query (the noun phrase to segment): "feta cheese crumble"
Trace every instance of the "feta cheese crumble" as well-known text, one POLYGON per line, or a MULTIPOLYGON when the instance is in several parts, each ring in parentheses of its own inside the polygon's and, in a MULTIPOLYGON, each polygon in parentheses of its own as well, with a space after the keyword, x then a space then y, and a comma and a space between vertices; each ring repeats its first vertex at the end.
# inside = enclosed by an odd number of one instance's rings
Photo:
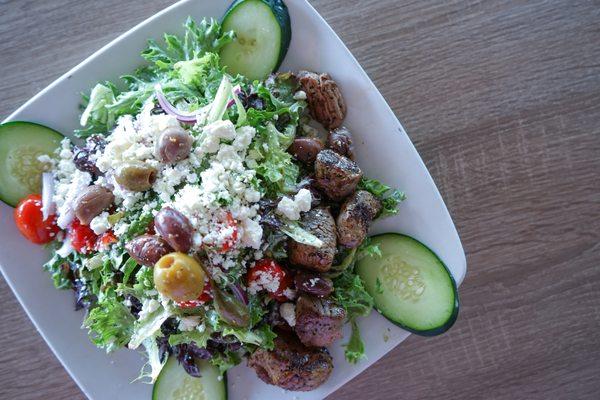
POLYGON ((311 207, 312 197, 311 192, 307 189, 302 189, 295 195, 294 199, 284 196, 280 201, 277 206, 277 212, 282 215, 291 220, 296 220, 300 219, 300 212, 305 212, 309 211, 311 207))
POLYGON ((287 302, 288 303, 283 303, 281 304, 279 309, 281 317, 287 322, 290 327, 294 327, 296 324, 295 306, 293 303, 287 302))

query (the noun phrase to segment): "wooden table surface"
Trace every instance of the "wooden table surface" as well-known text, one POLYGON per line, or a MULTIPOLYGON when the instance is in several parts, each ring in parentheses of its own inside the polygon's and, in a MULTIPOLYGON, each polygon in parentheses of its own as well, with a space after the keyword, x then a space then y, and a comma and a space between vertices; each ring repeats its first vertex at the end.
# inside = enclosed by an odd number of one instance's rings
MULTIPOLYGON (((593 399, 600 398, 600 120, 600 1, 566 0, 450 0, 314 0, 314 4, 349 47, 400 118, 437 183, 460 233, 468 259, 468 275, 460 290, 462 305, 459 321, 449 333, 432 339, 413 336, 335 394, 329 399, 593 399)), ((51 0, 0 0, 0 117, 4 117, 68 69, 135 24, 170 4, 171 0, 51 0)), ((82 399, 82 395, 44 343, 3 280, 0 285, 0 399, 82 399)))

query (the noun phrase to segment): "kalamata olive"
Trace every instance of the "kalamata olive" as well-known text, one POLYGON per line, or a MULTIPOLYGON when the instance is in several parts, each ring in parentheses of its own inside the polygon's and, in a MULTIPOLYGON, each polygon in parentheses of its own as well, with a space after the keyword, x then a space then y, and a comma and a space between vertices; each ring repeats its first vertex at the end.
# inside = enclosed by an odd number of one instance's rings
POLYGON ((205 274, 199 263, 193 258, 183 253, 175 252, 161 257, 155 265, 153 273, 154 282, 155 286, 159 293, 177 302, 183 302, 197 299, 203 291, 204 286, 205 274))
POLYGON ((91 160, 91 155, 103 150, 106 145, 106 141, 101 135, 92 135, 87 139, 84 147, 76 147, 74 151, 74 157, 73 161, 77 169, 90 173, 93 177, 97 177, 103 174, 96 165, 95 162, 91 160))
POLYGON ((135 238, 128 242, 125 247, 130 256, 139 264, 151 267, 155 265, 159 260, 160 258, 169 253, 173 252, 173 250, 161 237, 146 234, 135 238))
POLYGON ((326 297, 333 292, 333 283, 331 279, 323 277, 317 274, 305 272, 299 272, 295 277, 296 289, 301 292, 322 298, 326 297))
POLYGON ((301 137, 294 140, 288 149, 288 152, 294 156, 298 160, 306 164, 310 164, 314 162, 318 153, 324 148, 323 144, 320 140, 315 138, 301 137))
POLYGON ((327 147, 339 154, 347 157, 352 160, 354 160, 354 156, 353 145, 350 132, 344 127, 340 127, 330 132, 327 139, 327 147))
POLYGON ((74 211, 75 215, 83 225, 89 225, 93 218, 99 215, 104 210, 108 208, 114 201, 114 194, 108 189, 98 185, 91 185, 86 188, 76 199, 74 203, 74 211))
POLYGON ((154 222, 155 230, 171 247, 177 251, 185 253, 189 252, 192 245, 192 240, 193 228, 188 218, 178 211, 169 207, 165 207, 159 211, 155 217, 154 222))
POLYGON ((155 149, 157 157, 162 163, 174 163, 185 159, 189 156, 191 149, 193 140, 190 134, 188 134, 183 128, 169 128, 161 133, 156 143, 155 149))
POLYGON ((155 181, 157 173, 155 169, 143 163, 130 163, 122 166, 116 171, 115 178, 118 184, 125 188, 132 191, 144 191, 150 189, 155 181))

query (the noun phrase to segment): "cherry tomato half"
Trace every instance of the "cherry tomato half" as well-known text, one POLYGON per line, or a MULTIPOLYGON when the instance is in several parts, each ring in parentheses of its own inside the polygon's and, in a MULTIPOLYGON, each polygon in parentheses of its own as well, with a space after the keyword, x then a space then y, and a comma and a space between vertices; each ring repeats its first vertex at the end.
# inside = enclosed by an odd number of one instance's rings
POLYGON ((72 247, 79 253, 86 253, 94 249, 98 240, 98 237, 89 226, 81 224, 79 220, 76 217, 71 224, 68 232, 72 247))
POLYGON ((114 234, 112 230, 109 230, 104 233, 98 237, 96 245, 96 250, 100 251, 107 250, 110 246, 112 244, 117 242, 118 240, 116 236, 114 234))
POLYGON ((203 291, 202 292, 198 299, 189 301, 179 302, 177 304, 179 307, 185 309, 198 307, 212 300, 212 291, 210 281, 206 280, 203 291))
POLYGON ((255 264, 248 272, 247 281, 248 279, 248 287, 254 284, 267 291, 270 297, 279 302, 285 302, 289 300, 288 296, 285 295, 286 290, 290 288, 292 283, 292 279, 291 274, 282 267, 275 261, 271 259, 261 259, 255 263, 255 264), (280 283, 274 291, 269 282, 278 281, 280 283))
POLYGON ((228 210, 226 213, 225 221, 228 228, 230 227, 232 228, 232 232, 228 238, 224 242, 219 252, 224 253, 230 250, 234 246, 238 239, 238 230, 237 223, 230 212, 228 210))
POLYGON ((18 204, 14 211, 14 216, 15 222, 20 232, 30 241, 37 244, 44 244, 53 241, 60 230, 56 223, 56 215, 51 215, 45 220, 43 219, 42 208, 42 201, 41 196, 37 194, 33 194, 28 196, 18 204))

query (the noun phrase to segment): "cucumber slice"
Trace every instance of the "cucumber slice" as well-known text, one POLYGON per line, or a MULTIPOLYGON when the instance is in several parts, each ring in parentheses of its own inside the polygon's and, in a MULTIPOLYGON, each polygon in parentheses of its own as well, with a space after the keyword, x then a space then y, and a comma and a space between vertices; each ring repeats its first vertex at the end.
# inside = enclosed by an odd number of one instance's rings
POLYGON ((234 41, 224 46, 220 53, 222 66, 227 66, 227 72, 233 75, 240 74, 251 80, 260 80, 264 79, 278 68, 286 55, 291 39, 291 21, 286 5, 280 0, 237 0, 227 9, 222 22, 224 31, 233 30, 236 34, 234 41))
POLYGON ((152 400, 227 400, 227 386, 226 377, 220 373, 219 369, 205 360, 198 361, 198 365, 200 370, 201 377, 197 378, 190 376, 177 361, 176 357, 171 356, 161 371, 153 388, 152 400))
POLYGON ((372 244, 378 244, 383 258, 365 257, 357 262, 357 272, 365 283, 365 288, 374 298, 375 307, 389 320, 407 330, 423 336, 431 336, 440 334, 448 330, 457 319, 459 304, 456 283, 444 263, 427 247, 413 238, 401 234, 389 233, 372 237, 372 244))
POLYGON ((35 123, 16 121, 0 124, 0 200, 11 206, 16 206, 21 199, 32 193, 41 193, 41 175, 47 166, 37 158, 42 155, 54 156, 54 152, 60 145, 63 135, 52 129, 35 123))

